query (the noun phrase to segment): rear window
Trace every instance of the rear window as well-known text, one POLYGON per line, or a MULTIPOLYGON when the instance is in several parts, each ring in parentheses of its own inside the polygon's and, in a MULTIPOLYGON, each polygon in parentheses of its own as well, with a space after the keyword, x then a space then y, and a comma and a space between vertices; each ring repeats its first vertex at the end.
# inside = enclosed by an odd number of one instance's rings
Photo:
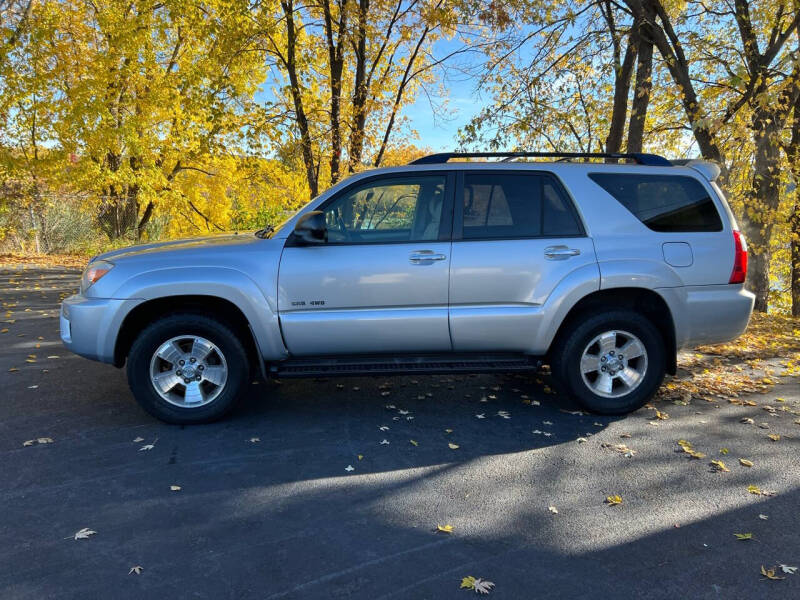
POLYGON ((722 230, 722 222, 713 201, 702 184, 693 178, 684 176, 608 173, 593 173, 588 176, 624 206, 651 230, 662 232, 705 232, 722 230))
POLYGON ((463 219, 463 239, 487 239, 576 236, 582 234, 582 229, 568 198, 555 180, 546 174, 532 173, 521 174, 473 173, 464 176, 463 219))

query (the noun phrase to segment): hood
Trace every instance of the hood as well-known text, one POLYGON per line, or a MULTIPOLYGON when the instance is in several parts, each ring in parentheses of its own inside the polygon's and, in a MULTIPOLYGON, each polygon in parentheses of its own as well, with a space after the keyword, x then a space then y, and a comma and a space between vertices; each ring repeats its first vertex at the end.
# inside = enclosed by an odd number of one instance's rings
POLYGON ((244 245, 255 243, 262 240, 255 237, 252 232, 241 232, 232 234, 228 233, 209 236, 183 239, 127 247, 106 252, 93 257, 90 262, 97 260, 112 260, 138 256, 142 257, 169 251, 174 251, 200 249, 210 249, 244 245))

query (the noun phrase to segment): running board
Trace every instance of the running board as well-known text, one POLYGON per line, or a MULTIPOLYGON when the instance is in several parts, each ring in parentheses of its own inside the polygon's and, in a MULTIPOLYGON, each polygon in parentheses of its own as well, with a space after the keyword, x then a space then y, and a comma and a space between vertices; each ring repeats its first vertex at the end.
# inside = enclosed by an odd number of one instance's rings
POLYGON ((267 365, 267 371, 272 378, 296 378, 322 376, 346 376, 463 373, 507 372, 532 371, 539 367, 542 361, 534 357, 516 354, 508 355, 450 355, 363 357, 341 357, 298 359, 292 359, 267 365))

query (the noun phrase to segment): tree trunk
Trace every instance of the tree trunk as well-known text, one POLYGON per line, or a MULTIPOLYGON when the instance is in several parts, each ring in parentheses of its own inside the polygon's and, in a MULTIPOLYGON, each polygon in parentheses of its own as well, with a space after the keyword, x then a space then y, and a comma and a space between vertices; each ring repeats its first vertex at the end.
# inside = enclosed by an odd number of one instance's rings
POLYGON ((606 20, 607 26, 612 39, 615 72, 613 105, 610 126, 604 150, 609 153, 618 153, 621 149, 627 112, 628 99, 633 69, 636 62, 638 39, 638 20, 635 19, 627 38, 627 44, 624 55, 624 59, 621 60, 620 35, 616 28, 611 2, 606 2, 606 9, 601 9, 606 20))
POLYGON ((353 104, 354 121, 350 141, 348 163, 348 172, 353 173, 356 167, 362 161, 366 119, 366 103, 368 95, 368 87, 366 79, 366 41, 367 33, 366 29, 369 6, 369 0, 359 0, 358 24, 356 31, 355 54, 355 72, 352 104, 353 104))
POLYGON ((795 203, 793 212, 790 219, 791 249, 791 314, 795 317, 800 317, 800 186, 795 188, 795 203))
POLYGON ((338 181, 342 147, 340 118, 341 109, 342 76, 344 64, 343 52, 347 22, 347 6, 348 0, 342 0, 339 7, 339 11, 336 38, 334 36, 334 24, 329 0, 323 0, 322 5, 324 17, 324 27, 326 36, 329 64, 330 85, 331 89, 330 111, 331 156, 329 161, 330 171, 330 181, 332 185, 338 181))
POLYGON ((642 21, 639 25, 638 36, 638 44, 637 67, 626 148, 627 152, 642 152, 643 146, 643 138, 646 118, 652 87, 652 69, 653 47, 652 34, 647 22, 642 21))
POLYGON ((286 21, 286 31, 287 35, 285 64, 290 83, 290 88, 295 110, 295 119, 300 131, 302 154, 311 198, 318 196, 318 176, 314 161, 313 151, 308 122, 303 103, 301 84, 297 73, 296 60, 296 44, 297 34, 294 22, 294 8, 292 0, 282 0, 281 4, 286 21))

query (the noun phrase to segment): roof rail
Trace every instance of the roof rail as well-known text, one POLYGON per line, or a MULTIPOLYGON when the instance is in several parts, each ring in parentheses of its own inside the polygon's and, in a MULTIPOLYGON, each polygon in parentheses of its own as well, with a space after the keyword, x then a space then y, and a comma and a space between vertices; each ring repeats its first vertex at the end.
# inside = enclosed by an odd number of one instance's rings
POLYGON ((573 152, 446 152, 431 154, 417 159, 408 164, 417 165, 447 163, 450 159, 459 158, 503 158, 507 159, 532 157, 539 158, 558 158, 562 159, 583 158, 626 159, 631 160, 640 165, 649 166, 673 166, 669 160, 659 155, 642 153, 595 153, 573 152))

